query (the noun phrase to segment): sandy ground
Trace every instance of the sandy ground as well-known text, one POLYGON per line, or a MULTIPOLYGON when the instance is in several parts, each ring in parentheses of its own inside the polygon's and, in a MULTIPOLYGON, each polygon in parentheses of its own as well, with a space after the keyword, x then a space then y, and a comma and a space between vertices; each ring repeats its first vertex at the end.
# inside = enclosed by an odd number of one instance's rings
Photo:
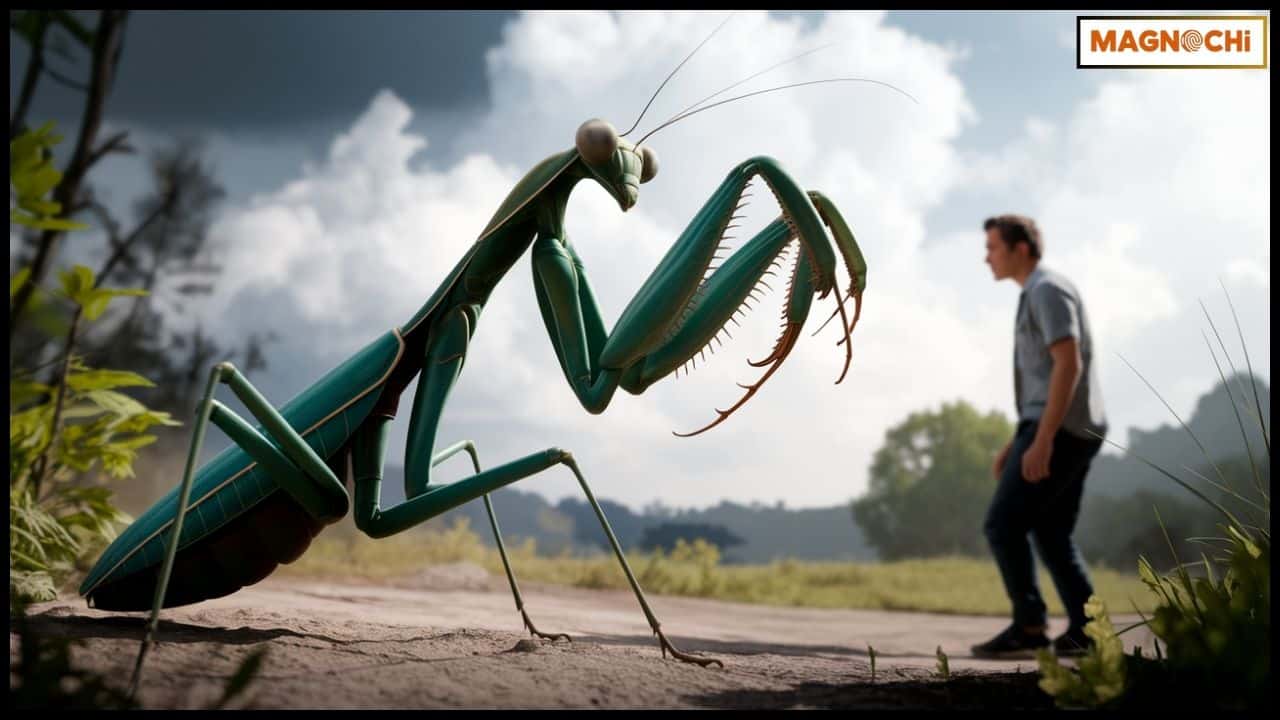
MULTIPOLYGON (((531 584, 522 587, 529 613, 540 630, 569 633, 573 642, 528 639, 503 578, 491 577, 474 565, 436 567, 390 586, 272 578, 225 598, 163 612, 160 642, 148 656, 139 698, 145 707, 202 707, 215 700, 239 663, 259 647, 269 649, 259 676, 236 706, 302 708, 411 708, 670 707, 855 708, 879 707, 1020 708, 1049 707, 1049 700, 1036 687, 1035 660, 987 662, 969 657, 969 646, 998 632, 1008 622, 1001 618, 875 611, 784 608, 665 596, 648 596, 666 634, 680 650, 718 657, 725 667, 702 668, 663 658, 633 595, 625 591, 601 591, 531 584), (936 671, 938 645, 948 655, 951 677, 945 682, 936 671), (871 677, 867 646, 876 649, 876 678, 871 677)), ((103 612, 87 608, 80 598, 69 597, 31 607, 34 627, 49 636, 76 638, 72 666, 93 669, 126 686, 146 614, 103 612)), ((1124 634, 1127 649, 1138 643, 1151 655, 1151 636, 1140 629, 1124 634)), ((10 632, 11 663, 18 655, 18 639, 10 632)), ((1066 621, 1054 617, 1050 632, 1061 632, 1066 621)), ((1134 618, 1118 617, 1117 628, 1134 618)))

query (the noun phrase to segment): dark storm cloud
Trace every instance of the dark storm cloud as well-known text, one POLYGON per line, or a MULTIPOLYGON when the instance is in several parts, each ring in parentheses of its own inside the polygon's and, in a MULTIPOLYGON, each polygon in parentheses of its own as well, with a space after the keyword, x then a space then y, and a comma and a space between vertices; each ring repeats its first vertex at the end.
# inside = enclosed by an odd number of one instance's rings
MULTIPOLYGON (((487 92, 483 53, 500 40, 501 24, 513 14, 506 12, 393 11, 361 12, 134 11, 129 17, 118 80, 108 102, 108 116, 118 122, 170 129, 179 128, 272 133, 344 122, 364 109, 379 89, 389 88, 413 107, 425 109, 480 105, 487 92)), ((75 114, 82 102, 78 93, 46 80, 41 84, 35 115, 59 117, 75 114)), ((11 108, 26 65, 27 47, 11 34, 11 108)), ((75 67, 54 58, 55 67, 73 72, 75 67)), ((97 14, 79 13, 93 24, 97 14)))

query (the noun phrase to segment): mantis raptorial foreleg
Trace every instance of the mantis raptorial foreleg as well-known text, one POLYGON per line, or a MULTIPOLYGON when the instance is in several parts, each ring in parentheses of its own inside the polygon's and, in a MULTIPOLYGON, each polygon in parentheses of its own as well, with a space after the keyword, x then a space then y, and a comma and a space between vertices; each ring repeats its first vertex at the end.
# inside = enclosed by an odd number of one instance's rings
POLYGON ((341 518, 347 511, 350 501, 345 489, 333 472, 297 432, 239 371, 231 363, 223 362, 212 368, 203 398, 198 408, 197 419, 178 497, 178 505, 163 563, 157 580, 153 606, 130 685, 130 697, 136 692, 144 659, 156 633, 160 611, 163 606, 186 515, 195 474, 194 470, 208 424, 212 421, 249 455, 269 471, 275 481, 314 518, 341 518), (232 411, 213 398, 218 382, 225 382, 279 445, 274 444, 232 411))
MULTIPOLYGON (((583 406, 591 412, 602 412, 618 385, 635 395, 704 351, 755 293, 759 284, 765 285, 788 245, 799 243, 786 281, 786 296, 781 333, 771 353, 753 366, 770 366, 739 401, 698 433, 715 426, 744 404, 778 368, 794 346, 815 296, 823 297, 835 286, 835 256, 823 224, 831 228, 850 274, 849 292, 860 302, 866 266, 839 213, 820 193, 803 191, 772 159, 758 156, 733 169, 700 210, 621 315, 612 332, 606 335, 584 268, 572 246, 557 237, 540 236, 533 248, 534 283, 543 317, 565 376, 583 406), (754 177, 762 178, 782 207, 782 215, 706 276, 742 203, 745 186, 754 177)), ((843 300, 837 296, 837 313, 844 315, 843 300)), ((846 346, 846 372, 851 355, 846 346)))
POLYGON ((808 195, 769 157, 756 157, 743 162, 733 169, 694 218, 622 314, 601 354, 601 366, 608 368, 629 368, 661 344, 672 324, 679 322, 682 311, 689 306, 702 283, 703 274, 711 263, 740 204, 743 190, 752 178, 761 177, 783 210, 781 220, 809 254, 813 291, 824 297, 834 285, 835 258, 821 220, 808 195))

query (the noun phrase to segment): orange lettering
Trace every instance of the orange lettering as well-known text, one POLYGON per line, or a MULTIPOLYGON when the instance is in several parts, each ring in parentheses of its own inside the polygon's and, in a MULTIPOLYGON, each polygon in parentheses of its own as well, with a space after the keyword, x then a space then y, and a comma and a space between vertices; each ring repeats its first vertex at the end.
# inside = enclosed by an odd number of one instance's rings
POLYGON ((1109 30, 1104 34, 1095 29, 1091 31, 1091 50, 1094 52, 1102 51, 1106 52, 1115 51, 1116 47, 1116 34, 1114 30, 1109 30))

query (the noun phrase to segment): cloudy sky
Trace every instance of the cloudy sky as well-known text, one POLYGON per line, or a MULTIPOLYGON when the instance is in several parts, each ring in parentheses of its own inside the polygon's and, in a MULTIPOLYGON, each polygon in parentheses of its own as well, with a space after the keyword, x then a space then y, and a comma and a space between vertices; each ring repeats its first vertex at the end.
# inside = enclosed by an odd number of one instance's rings
MULTIPOLYGON (((1231 291, 1256 371, 1269 382, 1269 70, 1077 70, 1074 13, 741 13, 736 14, 664 89, 640 125, 646 131, 690 104, 758 70, 816 47, 836 44, 734 89, 733 94, 813 79, 856 76, 894 84, 919 103, 872 83, 827 84, 756 97, 704 112, 653 136, 662 171, 625 215, 598 185, 581 184, 568 207, 567 226, 610 324, 731 166, 753 155, 773 155, 804 187, 821 190, 841 208, 869 261, 869 283, 849 376, 834 387, 844 357, 834 327, 810 337, 833 306, 819 302, 793 355, 750 403, 715 430, 686 440, 672 435, 701 427, 759 375, 744 361, 768 353, 780 297, 769 297, 707 364, 636 397, 620 392, 603 416, 585 413, 562 378, 534 299, 527 256, 517 264, 486 306, 466 366, 442 421, 440 441, 475 438, 487 466, 554 445, 574 451, 597 492, 638 509, 651 502, 702 507, 727 499, 815 507, 845 502, 865 491, 870 460, 888 428, 913 412, 958 399, 1012 415, 1012 325, 1019 287, 993 281, 984 262, 982 219, 1008 210, 1033 215, 1046 234, 1046 263, 1073 278, 1087 303, 1113 441, 1173 419, 1119 356, 1135 364, 1184 417, 1218 376, 1200 333, 1207 328, 1200 303, 1231 328, 1221 282, 1231 291)), ((106 133, 124 128, 144 151, 180 136, 201 136, 228 194, 210 231, 227 273, 199 316, 225 339, 276 330, 267 370, 254 378, 270 399, 284 402, 377 335, 407 320, 466 251, 514 183, 541 158, 569 148, 579 123, 596 115, 626 129, 668 72, 726 16, 716 13, 326 13, 136 12, 129 21, 118 85, 109 102, 106 133)), ((122 210, 145 187, 144 159, 121 155, 96 170, 100 189, 122 210)), ((70 124, 76 97, 46 84, 31 117, 70 124)), ((554 471, 521 484, 554 500, 577 491, 571 475, 554 471)), ((745 231, 762 228, 778 210, 757 195, 745 231)), ((408 412, 397 421, 388 463, 402 464, 408 412)), ((11 42, 11 104, 26 52, 11 42)), ((1226 344, 1241 361, 1233 327, 1226 344)), ((441 468, 444 481, 463 470, 441 468)))

